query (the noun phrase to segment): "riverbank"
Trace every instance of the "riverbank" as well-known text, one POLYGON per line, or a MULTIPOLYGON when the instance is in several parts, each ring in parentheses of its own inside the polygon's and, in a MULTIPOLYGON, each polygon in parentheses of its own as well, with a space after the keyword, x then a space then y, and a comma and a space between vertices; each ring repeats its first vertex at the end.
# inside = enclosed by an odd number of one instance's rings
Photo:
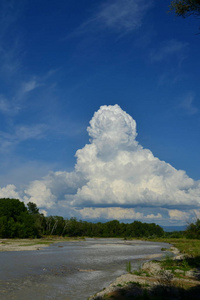
POLYGON ((194 256, 190 252, 196 248, 194 240, 193 243, 193 248, 191 247, 182 252, 177 248, 173 246, 170 248, 171 256, 167 255, 162 261, 151 260, 144 263, 139 270, 125 274, 119 277, 106 288, 95 295, 89 298, 89 300, 96 300, 111 299, 115 300, 142 299, 181 299, 199 299, 200 295, 200 270, 199 257, 198 255, 194 256))
POLYGON ((56 238, 55 237, 51 238, 52 237, 46 237, 48 238, 32 239, 1 239, 0 242, 0 252, 5 251, 27 251, 42 250, 42 249, 51 245, 55 243, 71 241, 79 241, 84 239, 82 238, 64 238, 60 237, 56 238))

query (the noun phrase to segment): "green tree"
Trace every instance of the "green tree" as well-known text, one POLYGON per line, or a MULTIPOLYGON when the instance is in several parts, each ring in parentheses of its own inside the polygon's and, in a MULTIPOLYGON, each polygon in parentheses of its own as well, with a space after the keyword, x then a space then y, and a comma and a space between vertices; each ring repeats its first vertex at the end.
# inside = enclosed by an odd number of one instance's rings
POLYGON ((175 13, 179 16, 186 17, 192 15, 199 16, 200 14, 200 0, 176 0, 172 1, 170 6, 170 10, 175 11, 175 13))
POLYGON ((189 224, 185 232, 187 238, 198 239, 200 239, 200 219, 197 219, 195 223, 193 223, 189 224))
POLYGON ((24 203, 17 199, 3 198, 1 199, 0 200, 0 217, 2 217, 4 216, 8 218, 13 218, 15 222, 16 221, 18 216, 22 213, 28 210, 26 208, 24 204, 24 203))
POLYGON ((6 238, 7 236, 7 217, 5 216, 1 216, 0 219, 0 237, 2 238, 6 238))
POLYGON ((104 236, 116 237, 119 236, 120 230, 120 224, 118 220, 111 220, 113 221, 106 222, 104 225, 104 236))
POLYGON ((28 208, 28 212, 31 214, 39 214, 39 209, 38 209, 36 204, 32 202, 28 202, 27 206, 28 208))
MULTIPOLYGON (((29 213, 24 203, 17 199, 2 198, 4 199, 0 199, 0 238, 13 238, 17 237, 22 238, 35 237, 39 237, 40 235, 39 227, 37 223, 40 214, 34 214, 29 213)), ((35 212, 37 211, 35 204, 31 206, 36 209, 32 211, 35 212)))

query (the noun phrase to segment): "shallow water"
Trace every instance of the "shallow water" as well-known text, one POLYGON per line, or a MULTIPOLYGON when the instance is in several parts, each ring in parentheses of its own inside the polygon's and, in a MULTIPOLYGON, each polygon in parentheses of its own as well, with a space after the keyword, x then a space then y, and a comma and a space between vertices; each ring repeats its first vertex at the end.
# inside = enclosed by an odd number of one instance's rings
POLYGON ((84 241, 58 243, 38 251, 0 252, 0 299, 5 300, 20 300, 22 299, 35 300, 57 299, 62 300, 83 300, 102 289, 112 282, 117 277, 126 273, 126 263, 131 261, 132 269, 136 269, 146 260, 145 256, 152 254, 158 254, 162 253, 161 248, 166 248, 170 245, 162 243, 155 243, 139 241, 126 241, 118 239, 87 239, 84 241))

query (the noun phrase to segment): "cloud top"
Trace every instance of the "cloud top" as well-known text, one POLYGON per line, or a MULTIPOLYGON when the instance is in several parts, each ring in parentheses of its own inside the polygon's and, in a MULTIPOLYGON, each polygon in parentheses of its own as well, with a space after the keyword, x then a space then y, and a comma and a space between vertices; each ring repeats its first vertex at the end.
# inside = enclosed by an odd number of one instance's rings
POLYGON ((91 144, 95 145, 96 149, 98 152, 98 156, 105 157, 110 154, 113 156, 118 150, 132 149, 138 145, 135 139, 137 135, 136 130, 136 122, 125 112, 117 105, 112 106, 102 106, 94 115, 91 121, 90 120, 90 125, 87 129, 88 133, 91 138, 90 140, 91 144))

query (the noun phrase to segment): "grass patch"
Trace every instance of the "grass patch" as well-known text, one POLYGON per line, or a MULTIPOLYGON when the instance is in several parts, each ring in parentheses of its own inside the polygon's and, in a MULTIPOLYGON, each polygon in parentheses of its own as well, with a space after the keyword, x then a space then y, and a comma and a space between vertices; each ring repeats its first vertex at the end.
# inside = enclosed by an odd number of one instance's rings
POLYGON ((150 277, 150 275, 146 270, 138 269, 140 270, 135 270, 132 274, 139 276, 143 276, 150 277))
MULTIPOLYGON (((169 243, 173 245, 180 250, 181 253, 186 254, 193 257, 200 256, 200 240, 195 239, 177 238, 154 238, 156 239, 152 239, 149 241, 169 243)), ((147 240, 146 238, 145 240, 147 240)))
POLYGON ((142 276, 144 272, 142 269, 138 269, 140 270, 135 270, 133 273, 133 274, 138 276, 142 276))
POLYGON ((131 273, 132 269, 131 262, 130 261, 126 263, 126 271, 129 273, 131 273))
POLYGON ((181 253, 186 255, 185 259, 180 261, 176 260, 174 263, 172 259, 166 257, 165 263, 162 264, 166 264, 166 267, 171 268, 172 272, 175 269, 179 269, 185 271, 187 271, 193 268, 199 268, 200 264, 200 240, 195 239, 177 238, 155 238, 157 239, 153 239, 153 241, 158 242, 163 242, 171 244, 177 248, 181 253))

